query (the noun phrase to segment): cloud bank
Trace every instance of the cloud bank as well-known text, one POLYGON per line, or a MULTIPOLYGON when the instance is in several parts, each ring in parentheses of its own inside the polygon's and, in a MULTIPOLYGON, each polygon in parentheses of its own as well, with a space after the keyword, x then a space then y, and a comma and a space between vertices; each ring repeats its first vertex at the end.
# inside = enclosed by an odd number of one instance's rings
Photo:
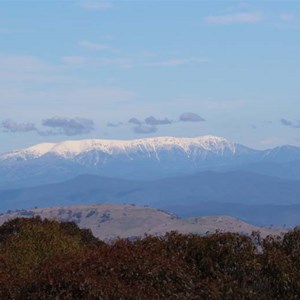
POLYGON ((20 133, 35 132, 39 135, 43 136, 58 135, 63 135, 70 136, 88 134, 94 130, 94 124, 93 120, 81 118, 75 117, 77 118, 53 117, 46 119, 42 120, 42 124, 43 128, 39 128, 33 123, 29 122, 23 123, 8 119, 2 122, 0 126, 4 132, 16 133, 20 133))
POLYGON ((187 113, 183 113, 179 116, 178 120, 172 120, 168 118, 159 118, 152 116, 146 117, 142 122, 139 118, 133 117, 128 120, 127 123, 120 122, 116 123, 111 123, 111 122, 107 124, 107 127, 116 127, 129 125, 133 126, 131 128, 134 133, 141 134, 149 134, 157 132, 159 126, 168 125, 181 122, 204 122, 205 120, 204 118, 199 115, 195 113, 189 112, 185 112, 187 113))
POLYGON ((94 124, 93 120, 81 118, 76 118, 72 119, 60 117, 52 117, 54 118, 45 119, 42 121, 42 125, 54 129, 53 134, 60 134, 70 136, 87 134, 94 130, 94 124))
POLYGON ((201 117, 201 116, 195 113, 187 112, 188 113, 184 113, 180 115, 179 120, 183 122, 201 122, 205 121, 205 119, 201 117))
POLYGON ((10 119, 7 119, 1 123, 1 127, 7 132, 14 132, 12 133, 21 132, 26 132, 37 131, 37 129, 34 123, 18 123, 10 119))
POLYGON ((149 134, 154 133, 158 131, 157 127, 153 126, 139 125, 140 126, 135 126, 132 128, 135 133, 140 134, 149 134))
MULTIPOLYGON (((9 119, 3 121, 0 125, 4 132, 16 133, 19 132, 23 133, 30 132, 34 132, 39 135, 44 136, 64 135, 66 136, 85 135, 90 133, 96 128, 93 120, 85 118, 78 118, 80 117, 71 118, 54 116, 50 118, 44 119, 41 122, 41 127, 37 126, 33 123, 29 122, 19 122, 9 119)), ((141 121, 139 118, 133 117, 126 122, 108 122, 105 126, 113 128, 123 126, 130 126, 132 131, 137 134, 149 134, 157 132, 160 126, 170 125, 181 122, 203 122, 206 120, 196 113, 189 112, 185 113, 182 113, 176 121, 168 118, 159 118, 154 116, 150 116, 141 121)))
POLYGON ((140 120, 134 117, 132 117, 132 118, 128 120, 129 125, 130 124, 141 125, 142 123, 140 120))
POLYGON ((155 126, 160 125, 164 125, 173 123, 174 122, 166 118, 164 119, 158 119, 152 116, 145 118, 145 124, 155 126))

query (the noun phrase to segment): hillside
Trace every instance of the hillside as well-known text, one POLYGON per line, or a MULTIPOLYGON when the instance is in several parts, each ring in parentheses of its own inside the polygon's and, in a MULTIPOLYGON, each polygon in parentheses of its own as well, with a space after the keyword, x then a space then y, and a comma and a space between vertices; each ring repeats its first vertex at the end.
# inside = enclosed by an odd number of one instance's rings
POLYGON ((260 231, 264 237, 269 234, 279 234, 282 229, 261 228, 251 225, 234 218, 226 216, 211 216, 197 217, 182 219, 173 214, 163 211, 147 207, 142 207, 131 205, 98 204, 96 205, 73 206, 67 207, 57 207, 45 208, 17 211, 6 214, 0 215, 0 225, 8 220, 19 217, 34 217, 39 216, 43 218, 53 219, 63 221, 74 221, 79 227, 91 229, 94 235, 99 238, 104 240, 118 237, 124 238, 138 236, 143 236, 144 234, 157 235, 162 235, 173 230, 183 233, 190 233, 205 234, 208 232, 213 233, 217 230, 224 232, 235 232, 251 234, 252 231, 260 231))

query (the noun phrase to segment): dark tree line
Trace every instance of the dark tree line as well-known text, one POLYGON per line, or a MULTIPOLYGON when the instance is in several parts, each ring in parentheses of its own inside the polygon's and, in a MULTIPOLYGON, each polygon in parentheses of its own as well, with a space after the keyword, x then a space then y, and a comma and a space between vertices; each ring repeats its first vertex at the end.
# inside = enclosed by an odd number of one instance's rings
POLYGON ((81 229, 74 223, 49 220, 19 218, 7 222, 0 227, 0 299, 259 299, 300 299, 300 229, 296 228, 283 236, 261 238, 258 232, 248 236, 232 233, 217 233, 205 236, 187 235, 171 232, 162 237, 150 236, 132 241, 125 239, 119 239, 109 243, 105 243, 95 238, 89 230, 81 229))

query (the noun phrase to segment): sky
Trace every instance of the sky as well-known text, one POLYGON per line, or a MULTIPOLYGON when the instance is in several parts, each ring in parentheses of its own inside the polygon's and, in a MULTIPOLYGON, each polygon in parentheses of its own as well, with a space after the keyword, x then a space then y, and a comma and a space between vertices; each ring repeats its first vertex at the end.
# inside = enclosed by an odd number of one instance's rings
POLYGON ((193 137, 211 134, 258 149, 264 149, 284 144, 300 145, 300 1, 170 1, 57 1, 27 1, 1 0, 0 8, 0 153, 30 146, 38 143, 90 138, 111 139, 132 139, 159 136, 193 137))

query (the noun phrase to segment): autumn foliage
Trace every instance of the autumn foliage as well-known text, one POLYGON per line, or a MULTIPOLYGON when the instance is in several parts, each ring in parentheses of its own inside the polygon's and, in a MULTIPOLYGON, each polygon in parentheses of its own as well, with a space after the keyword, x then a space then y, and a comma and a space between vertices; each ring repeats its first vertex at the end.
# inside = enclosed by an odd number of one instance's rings
POLYGON ((0 299, 298 299, 300 294, 300 229, 296 228, 282 237, 268 237, 263 240, 257 232, 249 236, 231 233, 216 233, 208 236, 184 235, 172 232, 162 237, 150 236, 136 240, 119 239, 109 243, 102 242, 95 238, 88 229, 79 229, 75 223, 49 220, 19 218, 7 222, 0 227, 0 299))

